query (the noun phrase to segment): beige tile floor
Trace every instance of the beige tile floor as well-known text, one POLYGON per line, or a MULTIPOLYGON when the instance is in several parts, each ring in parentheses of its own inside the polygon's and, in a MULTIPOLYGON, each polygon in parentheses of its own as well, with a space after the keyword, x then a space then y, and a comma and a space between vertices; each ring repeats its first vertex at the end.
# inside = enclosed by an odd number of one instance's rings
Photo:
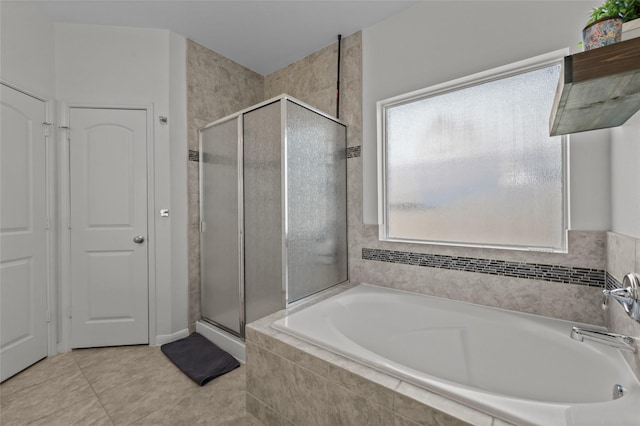
POLYGON ((139 346, 76 350, 45 359, 15 376, 0 384, 0 425, 79 425, 202 425, 225 426, 261 426, 260 422, 245 412, 245 367, 243 366, 200 387, 184 375, 163 355, 158 347, 139 346))

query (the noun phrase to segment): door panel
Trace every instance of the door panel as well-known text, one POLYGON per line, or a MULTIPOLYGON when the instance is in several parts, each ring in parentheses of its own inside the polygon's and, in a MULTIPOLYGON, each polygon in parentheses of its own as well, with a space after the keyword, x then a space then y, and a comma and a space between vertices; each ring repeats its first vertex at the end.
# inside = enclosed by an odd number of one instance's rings
POLYGON ((72 323, 71 328, 71 348, 148 343, 148 279, 147 214, 146 111, 84 108, 72 108, 70 112, 71 216, 72 323), (139 245, 132 240, 141 235, 145 240, 139 245))
POLYGON ((238 218, 238 119, 233 119, 208 128, 202 132, 201 157, 200 163, 201 171, 201 220, 204 224, 201 240, 201 312, 203 317, 238 335, 241 331, 240 320, 241 299, 240 292, 240 232, 238 218))
POLYGON ((4 380, 39 360, 47 356, 47 324, 46 320, 47 304, 46 250, 47 244, 46 223, 46 149, 43 123, 45 119, 45 104, 41 101, 2 85, 1 89, 0 136, 0 319, 0 381, 4 380))

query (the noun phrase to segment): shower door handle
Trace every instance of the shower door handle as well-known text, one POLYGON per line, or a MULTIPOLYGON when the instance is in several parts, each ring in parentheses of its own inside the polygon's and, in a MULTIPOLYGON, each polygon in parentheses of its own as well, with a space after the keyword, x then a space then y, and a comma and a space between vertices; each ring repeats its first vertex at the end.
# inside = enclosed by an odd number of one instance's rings
POLYGON ((144 242, 145 238, 143 236, 139 235, 133 238, 133 242, 137 244, 142 244, 144 242))

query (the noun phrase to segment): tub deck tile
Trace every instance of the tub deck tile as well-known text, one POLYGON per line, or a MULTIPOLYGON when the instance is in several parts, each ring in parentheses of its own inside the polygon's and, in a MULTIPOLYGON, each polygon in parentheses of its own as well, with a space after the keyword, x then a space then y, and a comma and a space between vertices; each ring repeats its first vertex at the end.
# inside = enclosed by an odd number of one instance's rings
POLYGON ((247 389, 250 393, 294 424, 313 426, 326 426, 326 408, 328 399, 327 382, 319 379, 320 377, 312 372, 289 361, 276 354, 247 341, 247 389))
POLYGON ((397 413, 421 425, 430 426, 466 426, 470 425, 481 426, 491 426, 493 419, 492 417, 451 400, 408 383, 402 382, 396 391, 394 406, 397 413))
POLYGON ((270 426, 297 426, 280 415, 270 407, 264 404, 249 392, 246 393, 246 402, 247 412, 250 413, 258 419, 263 425, 270 426))
POLYGON ((328 379, 388 409, 393 410, 395 389, 401 381, 390 376, 363 365, 354 362, 338 355, 335 355, 328 366, 328 379))
POLYGON ((329 408, 326 419, 328 425, 358 426, 362 425, 373 426, 387 426, 393 424, 393 412, 379 405, 340 386, 331 386, 329 393, 329 408))

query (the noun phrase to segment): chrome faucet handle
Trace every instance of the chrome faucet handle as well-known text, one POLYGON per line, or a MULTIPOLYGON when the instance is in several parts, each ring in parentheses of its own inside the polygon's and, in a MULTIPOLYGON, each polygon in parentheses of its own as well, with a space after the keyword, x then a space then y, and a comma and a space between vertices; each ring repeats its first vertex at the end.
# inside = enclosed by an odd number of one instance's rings
POLYGON ((623 287, 610 290, 605 289, 603 292, 602 308, 607 310, 609 299, 612 298, 619 302, 630 317, 640 322, 640 302, 639 298, 640 292, 640 278, 638 274, 632 272, 625 275, 623 279, 623 287))
POLYGON ((633 299, 631 297, 632 287, 624 287, 622 288, 618 288, 611 290, 604 289, 602 292, 603 294, 602 307, 604 310, 608 309, 609 299, 613 297, 615 299, 623 303, 631 303, 633 299))
POLYGON ((640 276, 633 272, 624 275, 622 286, 628 289, 629 296, 637 302, 639 301, 640 291, 640 276))

